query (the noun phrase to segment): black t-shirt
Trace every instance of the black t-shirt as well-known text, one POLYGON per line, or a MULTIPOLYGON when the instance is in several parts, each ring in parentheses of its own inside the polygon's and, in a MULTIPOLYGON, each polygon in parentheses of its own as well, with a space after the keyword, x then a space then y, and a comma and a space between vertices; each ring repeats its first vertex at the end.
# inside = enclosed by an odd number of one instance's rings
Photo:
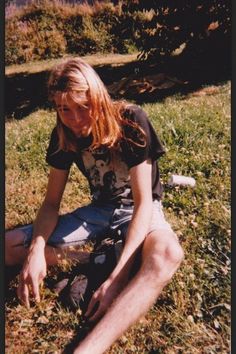
POLYGON ((143 129, 146 135, 146 144, 143 144, 143 135, 135 128, 128 125, 124 125, 123 130, 124 137, 116 148, 110 148, 103 146, 96 149, 89 149, 92 142, 92 136, 78 138, 77 143, 77 152, 67 152, 59 150, 58 137, 56 128, 53 129, 47 153, 46 160, 48 164, 55 168, 66 170, 70 168, 73 162, 75 163, 88 180, 89 183, 92 200, 101 203, 108 203, 129 205, 133 204, 132 194, 131 190, 129 169, 139 164, 148 159, 152 160, 152 189, 153 199, 161 200, 162 192, 162 186, 160 182, 159 170, 157 160, 165 151, 146 114, 139 106, 132 105, 125 110, 123 115, 125 119, 135 122, 143 129), (133 144, 132 139, 139 142, 140 146, 133 144))

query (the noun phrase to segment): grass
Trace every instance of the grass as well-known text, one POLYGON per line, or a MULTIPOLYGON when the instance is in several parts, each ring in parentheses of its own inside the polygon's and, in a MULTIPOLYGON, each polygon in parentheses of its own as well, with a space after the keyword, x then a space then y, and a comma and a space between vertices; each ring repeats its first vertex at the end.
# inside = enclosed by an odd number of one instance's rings
MULTIPOLYGON (((163 102, 143 105, 168 152, 159 162, 162 180, 165 185, 170 174, 181 174, 194 177, 196 181, 196 188, 166 187, 163 202, 167 216, 179 237, 185 252, 185 258, 181 267, 144 319, 129 330, 106 352, 110 354, 126 353, 191 354, 211 354, 215 353, 228 354, 230 349, 230 161, 230 83, 221 84, 216 94, 197 96, 175 96, 164 100, 163 102)), ((45 153, 51 129, 55 123, 55 112, 40 110, 31 114, 21 121, 10 121, 6 123, 6 228, 31 222, 42 200, 46 185, 48 169, 44 161, 45 153)), ((77 315, 63 308, 57 303, 55 296, 46 287, 42 292, 43 298, 42 302, 28 311, 13 299, 6 302, 6 353, 59 353, 75 334, 81 318, 79 310, 77 315)), ((73 167, 63 200, 61 211, 65 212, 88 201, 88 186, 82 175, 73 167)), ((12 288, 17 284, 13 281, 12 288)))
MULTIPOLYGON (((110 64, 113 66, 120 65, 128 63, 137 59, 138 52, 130 54, 99 54, 80 56, 87 62, 93 66, 110 64)), ((7 66, 5 70, 6 75, 9 75, 23 73, 35 73, 49 70, 63 59, 60 58, 58 59, 52 59, 36 61, 31 62, 22 64, 15 64, 7 66)), ((65 54, 64 58, 70 58, 74 56, 72 55, 66 55, 65 54)))

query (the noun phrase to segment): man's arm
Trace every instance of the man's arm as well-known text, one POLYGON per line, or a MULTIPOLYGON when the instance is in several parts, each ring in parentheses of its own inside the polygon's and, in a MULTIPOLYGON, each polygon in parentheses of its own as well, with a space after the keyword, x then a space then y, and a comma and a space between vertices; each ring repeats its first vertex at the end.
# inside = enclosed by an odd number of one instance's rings
POLYGON ((64 191, 69 172, 70 171, 51 168, 49 175, 48 184, 45 198, 40 208, 33 226, 33 238, 25 261, 21 272, 17 292, 19 299, 29 307, 29 292, 32 291, 32 296, 36 301, 40 301, 39 289, 39 285, 46 275, 47 265, 46 267, 45 250, 46 242, 56 226, 58 219, 58 213, 62 196, 64 191))
POLYGON ((41 244, 44 246, 55 227, 58 219, 58 213, 62 197, 68 177, 69 171, 67 170, 62 170, 51 168, 49 175, 47 189, 45 197, 41 207, 38 212, 37 216, 33 225, 33 237, 30 249, 31 249, 37 244, 41 244))
POLYGON ((152 166, 148 159, 139 165, 134 167, 130 169, 131 179, 131 183, 132 191, 134 202, 134 210, 132 218, 128 228, 123 251, 116 267, 112 273, 111 278, 121 277, 126 277, 129 275, 129 271, 133 263, 136 254, 138 250, 142 244, 147 234, 151 218, 152 212, 152 198, 151 175, 151 170, 152 166))
POLYGON ((134 202, 134 210, 131 222, 130 222, 126 236, 125 245, 117 265, 109 277, 94 294, 89 304, 86 316, 91 315, 95 306, 99 301, 99 306, 96 312, 90 318, 91 321, 97 320, 107 309, 117 294, 127 282, 130 270, 138 250, 142 244, 147 234, 152 214, 152 197, 151 172, 152 166, 150 161, 147 160, 142 163, 130 169, 131 180, 131 184, 134 202))

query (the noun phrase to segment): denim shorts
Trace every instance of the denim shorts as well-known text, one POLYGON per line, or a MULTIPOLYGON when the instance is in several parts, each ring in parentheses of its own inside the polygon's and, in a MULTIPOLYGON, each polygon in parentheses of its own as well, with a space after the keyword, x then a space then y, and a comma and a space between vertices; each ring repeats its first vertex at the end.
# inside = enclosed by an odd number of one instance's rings
MULTIPOLYGON (((115 239, 125 239, 126 232, 133 213, 133 206, 126 206, 122 204, 118 206, 110 205, 96 205, 94 202, 88 205, 77 209, 70 213, 59 216, 57 225, 48 240, 47 244, 54 247, 63 247, 84 245, 87 241, 98 241, 108 237, 115 239)), ((153 203, 153 208, 151 222, 148 231, 148 233, 155 230, 162 229, 169 231, 172 231, 170 224, 165 219, 162 207, 161 201, 154 200, 153 203)), ((29 247, 32 237, 33 226, 31 224, 18 228, 25 233, 24 243, 24 247, 29 247)))

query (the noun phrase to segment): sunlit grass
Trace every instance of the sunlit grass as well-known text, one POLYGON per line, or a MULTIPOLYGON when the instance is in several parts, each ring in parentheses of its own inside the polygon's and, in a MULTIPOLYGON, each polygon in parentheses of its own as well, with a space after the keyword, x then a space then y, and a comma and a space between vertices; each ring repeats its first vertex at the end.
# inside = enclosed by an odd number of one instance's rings
MULTIPOLYGON (((51 70, 53 66, 54 66, 62 61, 62 57, 58 59, 54 59, 42 60, 26 63, 20 64, 15 64, 7 66, 5 70, 6 75, 9 75, 23 73, 34 73, 51 70)), ((100 54, 96 53, 98 54, 81 56, 87 63, 93 66, 110 64, 113 66, 126 64, 130 62, 135 61, 137 58, 138 53, 126 54, 111 54, 113 53, 105 54, 100 54)), ((73 57, 77 57, 79 55, 72 55, 67 54, 63 58, 68 59, 73 57)))

